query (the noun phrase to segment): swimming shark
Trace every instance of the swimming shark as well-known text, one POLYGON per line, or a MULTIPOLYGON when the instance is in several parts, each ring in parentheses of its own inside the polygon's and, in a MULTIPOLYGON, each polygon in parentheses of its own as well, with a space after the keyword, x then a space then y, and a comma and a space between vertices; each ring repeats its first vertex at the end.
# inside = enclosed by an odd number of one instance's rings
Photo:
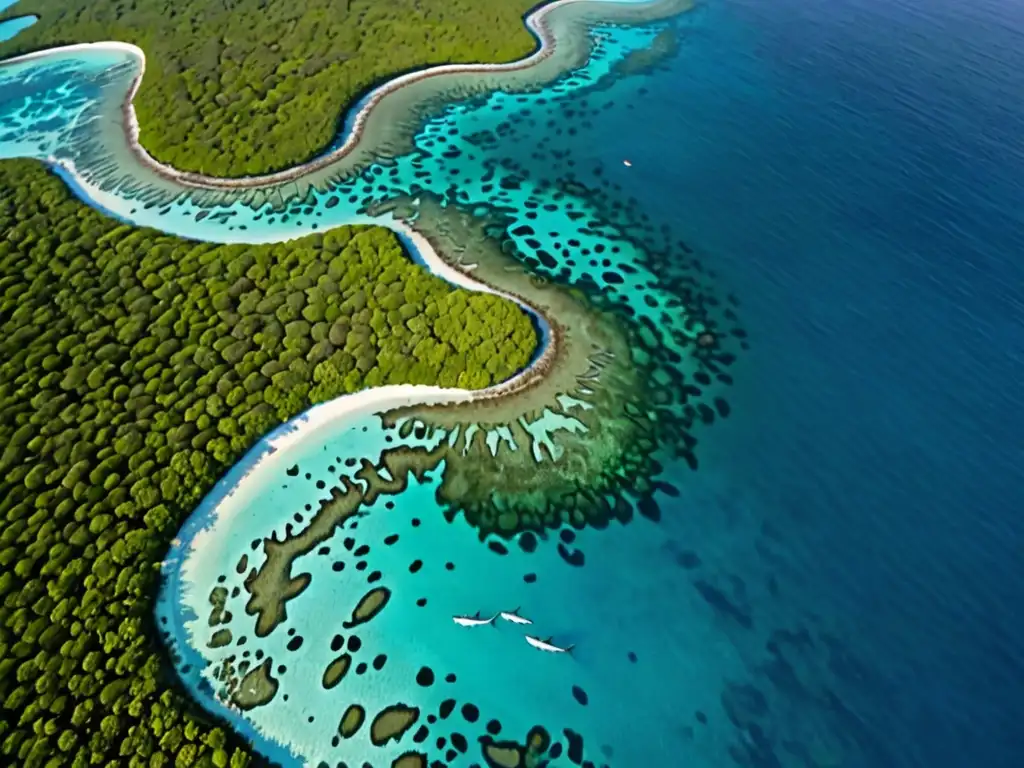
POLYGON ((498 613, 488 619, 481 618, 481 614, 478 610, 473 616, 454 616, 453 620, 457 625, 465 627, 475 627, 489 624, 495 627, 495 622, 498 617, 498 613))
POLYGON ((503 611, 499 613, 500 617, 512 623, 520 625, 529 625, 533 623, 532 621, 519 615, 519 607, 511 611, 503 611))
POLYGON ((530 645, 542 651, 556 653, 568 653, 571 655, 572 650, 575 646, 571 644, 566 647, 561 647, 557 646, 552 643, 552 637, 545 639, 541 639, 526 634, 525 639, 530 645))

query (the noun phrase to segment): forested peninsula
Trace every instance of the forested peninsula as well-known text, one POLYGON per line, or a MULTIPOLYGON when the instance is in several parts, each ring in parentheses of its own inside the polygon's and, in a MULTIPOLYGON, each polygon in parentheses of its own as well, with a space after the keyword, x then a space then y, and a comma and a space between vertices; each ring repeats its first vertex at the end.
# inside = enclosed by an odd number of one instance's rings
POLYGON ((61 182, 35 161, 0 161, 0 514, 0 764, 14 766, 242 767, 250 758, 236 737, 204 719, 185 695, 172 689, 152 615, 161 559, 183 520, 225 471, 265 432, 311 405, 367 386, 405 381, 477 388, 505 379, 528 362, 538 341, 530 318, 511 301, 452 287, 411 262, 392 233, 377 227, 344 227, 281 244, 227 246, 198 243, 119 223, 78 202, 61 182))
POLYGON ((300 3, 259 0, 123 0, 97 3, 90 0, 20 0, 16 15, 37 14, 41 21, 0 47, 0 58, 64 44, 114 40, 136 44, 146 54, 146 72, 134 102, 140 126, 140 143, 154 158, 177 169, 221 177, 237 177, 264 174, 289 168, 322 153, 335 139, 345 109, 363 92, 401 72, 434 64, 513 61, 529 54, 537 43, 523 23, 524 14, 539 3, 534 0, 332 0, 304 0, 300 3))

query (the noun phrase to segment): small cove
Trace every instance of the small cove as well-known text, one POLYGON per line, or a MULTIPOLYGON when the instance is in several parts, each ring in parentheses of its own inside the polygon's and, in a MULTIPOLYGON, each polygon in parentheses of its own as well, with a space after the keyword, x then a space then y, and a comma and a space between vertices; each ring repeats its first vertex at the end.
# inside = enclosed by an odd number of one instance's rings
MULTIPOLYGON (((35 15, 23 15, 4 20, 0 20, 0 42, 10 40, 21 32, 39 21, 39 17, 35 15)), ((0 16, 8 10, 16 5, 19 0, 0 0, 0 16)))

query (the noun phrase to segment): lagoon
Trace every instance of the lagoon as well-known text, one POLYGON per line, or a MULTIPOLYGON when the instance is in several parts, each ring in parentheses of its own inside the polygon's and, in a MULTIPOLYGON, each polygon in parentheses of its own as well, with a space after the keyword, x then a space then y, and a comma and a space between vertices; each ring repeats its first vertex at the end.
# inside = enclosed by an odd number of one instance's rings
MULTIPOLYGON (((33 15, 26 15, 0 21, 0 42, 10 40, 22 31, 35 23, 39 20, 37 16, 33 15)), ((16 4, 17 0, 3 0, 0 4, 0 14, 16 4)))

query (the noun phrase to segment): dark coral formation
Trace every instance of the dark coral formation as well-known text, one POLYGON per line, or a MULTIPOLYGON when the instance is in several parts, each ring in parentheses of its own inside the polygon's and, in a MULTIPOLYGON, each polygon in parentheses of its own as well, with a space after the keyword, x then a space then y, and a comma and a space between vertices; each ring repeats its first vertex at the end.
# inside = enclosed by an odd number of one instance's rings
MULTIPOLYGON (((423 194, 417 201, 415 224, 443 255, 462 248, 474 253, 474 276, 514 295, 526 296, 551 326, 550 350, 540 362, 537 375, 503 392, 499 399, 402 411, 388 416, 392 424, 407 418, 430 429, 462 430, 445 454, 446 468, 439 494, 453 516, 459 512, 484 535, 494 533, 504 537, 563 525, 604 527, 613 519, 628 523, 635 512, 656 521, 660 513, 653 497, 661 465, 654 455, 660 451, 697 468, 696 433, 729 409, 719 392, 732 380, 725 372, 737 357, 727 346, 741 330, 722 337, 717 328, 736 319, 731 310, 720 316, 712 290, 696 279, 700 265, 679 246, 658 250, 618 234, 612 247, 636 253, 633 270, 647 266, 658 275, 657 296, 611 280, 600 284, 586 272, 578 287, 567 289, 530 273, 547 270, 510 234, 525 227, 496 212, 485 219, 454 206, 440 207, 423 194), (523 425, 538 422, 545 412, 560 413, 581 425, 580 431, 552 433, 549 448, 532 450, 536 439, 523 425), (519 451, 500 441, 495 451, 485 442, 485 431, 505 428, 519 451), (564 395, 585 404, 585 408, 562 405, 564 395)), ((581 563, 583 555, 563 544, 564 559, 581 563)), ((589 231, 598 231, 608 225, 593 219, 589 231)), ((396 200, 391 209, 401 212, 403 203, 396 200)))

